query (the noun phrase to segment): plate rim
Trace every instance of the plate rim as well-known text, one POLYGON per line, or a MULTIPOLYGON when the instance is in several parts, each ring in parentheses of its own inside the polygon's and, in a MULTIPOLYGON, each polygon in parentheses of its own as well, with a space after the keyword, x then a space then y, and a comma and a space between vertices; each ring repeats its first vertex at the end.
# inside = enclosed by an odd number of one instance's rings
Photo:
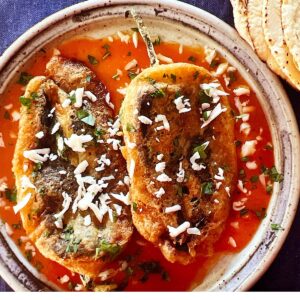
MULTIPOLYGON (((43 34, 43 31, 59 22, 72 16, 96 8, 106 7, 112 5, 121 5, 123 4, 132 5, 136 4, 150 6, 168 7, 181 10, 184 13, 200 18, 206 18, 217 27, 222 26, 222 31, 228 32, 234 39, 238 41, 240 47, 244 48, 247 53, 253 61, 258 63, 263 73, 268 75, 276 84, 276 92, 280 94, 285 110, 291 122, 291 130, 293 134, 293 139, 296 144, 296 148, 299 148, 300 140, 298 127, 295 115, 288 97, 284 89, 279 80, 258 58, 247 43, 239 36, 236 30, 222 20, 202 9, 192 5, 178 1, 166 0, 142 0, 138 1, 134 0, 116 0, 110 1, 100 0, 90 0, 67 7, 47 17, 27 30, 10 45, 3 53, 0 57, 0 73, 14 56, 31 40, 37 36, 43 34)), ((255 274, 244 280, 240 290, 249 290, 265 272, 273 262, 285 241, 291 227, 296 214, 299 200, 300 187, 294 191, 293 197, 290 197, 289 202, 292 205, 288 208, 289 212, 289 217, 286 223, 285 230, 277 238, 275 246, 268 251, 266 257, 259 265, 260 269, 255 274)), ((12 273, 8 272, 6 267, 0 259, 0 275, 15 291, 29 291, 12 273)), ((300 161, 299 150, 296 155, 300 161)), ((295 176, 299 179, 299 171, 298 171, 295 176)))

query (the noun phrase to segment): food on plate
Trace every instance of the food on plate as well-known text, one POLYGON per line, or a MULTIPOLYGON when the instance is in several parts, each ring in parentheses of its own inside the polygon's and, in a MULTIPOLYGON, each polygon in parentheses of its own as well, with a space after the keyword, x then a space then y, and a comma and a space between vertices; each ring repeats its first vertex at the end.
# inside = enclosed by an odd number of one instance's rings
POLYGON ((244 38, 254 50, 260 58, 267 63, 271 70, 284 79, 292 86, 299 90, 300 88, 300 69, 299 48, 297 45, 299 41, 298 37, 299 25, 297 12, 298 2, 293 0, 267 0, 261 1, 255 0, 241 1, 233 0, 232 2, 235 26, 242 38, 244 38))
POLYGON ((0 213, 7 234, 19 247, 27 262, 58 288, 77 291, 140 290, 190 290, 199 285, 221 256, 240 252, 253 237, 262 219, 266 216, 274 182, 282 182, 282 175, 275 169, 272 140, 267 121, 255 93, 236 68, 214 49, 207 46, 181 44, 166 37, 153 34, 150 66, 146 48, 136 27, 101 38, 95 38, 94 32, 84 31, 84 35, 52 42, 39 51, 1 95, 0 116, 0 213), (16 183, 11 172, 13 154, 16 183))
POLYGON ((131 200, 134 205, 132 211, 133 223, 142 236, 159 247, 168 261, 189 264, 199 255, 212 255, 213 246, 223 230, 230 208, 230 194, 234 191, 237 176, 236 157, 234 142, 234 121, 227 98, 220 84, 206 69, 190 64, 178 63, 151 67, 140 73, 129 85, 121 110, 121 121, 124 131, 124 137, 126 148, 123 152, 126 159, 131 182, 130 189, 131 200))
POLYGON ((55 55, 49 62, 45 72, 47 76, 34 77, 27 85, 25 93, 21 98, 22 104, 18 138, 13 163, 13 170, 16 178, 17 204, 14 208, 15 213, 20 211, 22 222, 27 234, 44 256, 58 262, 73 271, 90 276, 97 276, 104 265, 119 254, 129 241, 133 232, 128 197, 128 177, 124 160, 119 150, 120 139, 119 134, 119 120, 114 120, 113 112, 106 100, 109 95, 105 87, 84 64, 55 55))

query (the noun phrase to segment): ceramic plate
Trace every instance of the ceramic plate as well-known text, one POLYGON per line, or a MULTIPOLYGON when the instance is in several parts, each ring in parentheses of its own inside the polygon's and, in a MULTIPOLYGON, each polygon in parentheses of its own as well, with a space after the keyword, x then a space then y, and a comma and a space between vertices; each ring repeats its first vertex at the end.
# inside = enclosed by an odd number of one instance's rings
MULTIPOLYGON (((101 1, 97 0, 81 3, 63 10, 47 18, 29 30, 10 46, 0 59, 0 94, 4 91, 9 82, 18 76, 18 72, 31 62, 36 52, 43 47, 54 46, 65 40, 77 35, 82 35, 100 38, 135 26, 132 19, 128 17, 128 11, 133 7, 142 15, 150 32, 161 35, 164 40, 177 41, 187 45, 200 44, 216 48, 232 65, 236 67, 257 95, 267 118, 272 135, 275 159, 275 163, 280 173, 284 173, 284 181, 275 187, 267 212, 267 216, 262 222, 251 242, 239 253, 224 256, 219 260, 196 290, 227 291, 248 290, 266 270, 276 256, 286 237, 296 212, 299 192, 299 139, 296 121, 288 99, 279 81, 257 57, 247 44, 239 37, 236 31, 220 20, 201 9, 176 1, 155 1, 151 0, 135 1, 101 1), (270 230, 270 223, 279 223, 285 230, 276 233, 270 230)), ((14 290, 22 291, 27 290, 31 291, 57 289, 38 274, 22 256, 1 225, 0 246, 0 274, 14 290)))

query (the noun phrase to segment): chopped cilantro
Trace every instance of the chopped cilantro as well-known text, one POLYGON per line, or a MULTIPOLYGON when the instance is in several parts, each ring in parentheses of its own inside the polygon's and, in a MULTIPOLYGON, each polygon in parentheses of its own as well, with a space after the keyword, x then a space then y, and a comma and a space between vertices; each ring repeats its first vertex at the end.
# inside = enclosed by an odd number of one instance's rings
POLYGON ((83 109, 79 110, 76 112, 78 118, 81 120, 86 117, 89 116, 89 112, 83 109))
POLYGON ((157 90, 149 95, 153 98, 160 98, 165 96, 165 95, 164 91, 160 89, 155 89, 157 90))
POLYGON ((10 115, 8 111, 5 111, 4 114, 4 119, 9 120, 10 120, 10 115))
POLYGON ((17 82, 17 83, 22 85, 25 86, 27 85, 29 81, 33 78, 33 76, 26 72, 21 72, 20 76, 17 82))
POLYGON ((199 71, 195 71, 195 73, 193 75, 193 79, 196 80, 197 79, 199 75, 199 71))
POLYGON ((250 181, 253 183, 256 183, 258 181, 259 177, 256 175, 250 177, 250 181))
POLYGON ((131 123, 127 123, 126 126, 126 131, 131 132, 135 132, 136 130, 136 129, 131 123))
POLYGON ((193 153, 194 153, 198 152, 200 156, 201 159, 206 159, 207 157, 207 153, 205 151, 208 145, 206 141, 205 143, 200 144, 202 145, 197 146, 193 149, 193 153))
POLYGON ((27 97, 22 96, 19 98, 22 105, 28 107, 26 108, 30 108, 32 99, 31 98, 27 98, 27 97))
POLYGON ((91 81, 91 75, 87 75, 86 78, 86 82, 90 83, 91 81))
POLYGON ((273 166, 269 171, 269 175, 271 180, 274 182, 282 182, 283 180, 283 175, 279 173, 278 172, 275 166, 273 166))
POLYGON ((16 189, 5 189, 5 195, 6 199, 7 199, 11 202, 16 202, 17 196, 17 194, 16 189))
POLYGON ((136 212, 137 210, 137 204, 138 203, 134 202, 132 204, 133 211, 136 212))
POLYGON ((189 56, 188 59, 188 61, 190 61, 194 63, 196 61, 196 57, 192 56, 189 56))
POLYGON ((212 61, 210 65, 211 68, 212 66, 212 68, 218 65, 219 65, 219 59, 216 59, 212 60, 212 61))
POLYGON ((127 74, 130 79, 132 80, 138 75, 134 72, 129 70, 127 74))
POLYGON ((239 140, 238 140, 234 141, 234 142, 236 146, 236 147, 240 147, 242 144, 243 143, 239 140))
POLYGON ((119 74, 116 74, 112 76, 112 79, 116 80, 119 79, 120 75, 119 77, 119 74))
POLYGON ((96 128, 94 132, 94 135, 98 137, 100 137, 105 134, 105 130, 104 130, 101 128, 96 128))
POLYGON ((272 194, 273 188, 273 186, 271 185, 267 185, 266 190, 266 191, 268 194, 272 194))
POLYGON ((280 224, 272 223, 271 226, 271 230, 275 231, 284 230, 283 226, 282 228, 280 224))
POLYGON ((100 244, 100 251, 101 251, 105 252, 109 254, 111 258, 113 258, 117 255, 118 255, 121 249, 119 245, 117 244, 113 244, 108 242, 104 240, 102 240, 100 244))
POLYGON ((201 189, 201 193, 205 195, 212 195, 214 192, 214 187, 212 182, 204 182, 203 184, 202 182, 201 189))
POLYGON ((248 162, 249 161, 249 157, 245 156, 246 157, 242 157, 241 160, 244 162, 248 162))
POLYGON ((102 56, 102 60, 104 60, 110 56, 111 56, 110 47, 108 44, 105 44, 101 47, 104 49, 105 49, 104 55, 102 56))
POLYGON ((153 46, 160 45, 161 43, 161 39, 159 35, 153 42, 153 46))
POLYGON ((261 220, 265 218, 266 216, 266 208, 262 207, 264 208, 260 208, 262 209, 260 210, 255 211, 256 216, 261 220))
POLYGON ((212 97, 208 96, 205 92, 206 91, 202 90, 199 92, 199 100, 201 104, 204 103, 210 103, 212 101, 212 97))
POLYGON ((210 116, 211 111, 204 111, 203 114, 203 118, 206 122, 209 118, 209 114, 210 116))
POLYGON ((76 96, 74 95, 70 96, 69 97, 69 98, 72 104, 74 104, 76 101, 76 96))
POLYGON ((30 96, 32 97, 30 98, 34 100, 38 97, 38 93, 36 92, 32 92, 30 96))
POLYGON ((236 72, 228 72, 229 80, 228 86, 229 85, 230 87, 231 84, 237 80, 235 73, 236 72))
POLYGON ((88 59, 89 63, 93 65, 97 65, 99 63, 97 59, 93 56, 92 55, 88 55, 88 59))

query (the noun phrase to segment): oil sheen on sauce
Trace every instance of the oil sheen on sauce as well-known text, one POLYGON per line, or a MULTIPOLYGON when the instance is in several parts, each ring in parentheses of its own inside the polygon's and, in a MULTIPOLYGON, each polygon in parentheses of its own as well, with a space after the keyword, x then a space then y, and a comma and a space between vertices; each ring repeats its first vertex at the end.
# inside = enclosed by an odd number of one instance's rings
MULTIPOLYGON (((247 136, 240 130, 242 121, 235 103, 233 89, 247 84, 237 71, 230 76, 231 81, 230 86, 226 87, 223 75, 218 77, 229 96, 233 114, 237 116, 235 130, 239 178, 248 192, 247 196, 238 189, 231 195, 232 202, 244 201, 247 197, 244 209, 238 210, 232 209, 224 231, 220 239, 215 246, 215 255, 211 258, 198 258, 196 262, 187 266, 167 262, 163 257, 160 251, 136 233, 126 250, 120 257, 120 261, 127 260, 128 266, 115 280, 120 283, 119 289, 134 291, 150 290, 155 291, 182 291, 191 289, 201 282, 216 259, 225 253, 239 252, 245 247, 255 233, 268 206, 272 187, 268 180, 264 183, 262 171, 274 165, 274 157, 272 149, 271 136, 266 119, 254 92, 239 97, 241 103, 245 102, 249 110, 250 117, 247 122, 252 128, 247 136), (257 140, 256 151, 251 158, 241 158, 241 145, 248 140, 257 140), (248 168, 250 162, 256 162, 257 168, 248 168)), ((38 250, 32 251, 31 246, 21 225, 19 215, 15 215, 12 209, 14 202, 14 180, 11 168, 11 164, 18 131, 18 113, 20 105, 19 98, 24 91, 24 87, 16 82, 11 84, 4 94, 0 96, 0 139, 3 139, 4 145, 0 146, 0 186, 5 182, 9 189, 0 193, 0 217, 7 224, 11 237, 16 243, 33 266, 50 280, 61 288, 67 290, 80 289, 82 284, 80 278, 55 262, 49 260, 40 255, 38 250)), ((107 39, 97 40, 81 37, 66 42, 57 47, 63 56, 83 61, 96 73, 99 78, 107 87, 117 114, 124 96, 119 93, 117 89, 124 88, 130 81, 130 75, 124 68, 131 60, 136 59, 140 69, 150 67, 146 49, 141 39, 136 49, 132 41, 127 44, 116 38, 112 41, 107 39), (92 63, 88 56, 96 58, 92 63)), ((224 60, 220 57, 215 58, 210 65, 206 61, 203 49, 199 47, 195 48, 158 41, 155 46, 156 52, 172 58, 174 62, 187 62, 202 66, 214 72, 224 60)), ((38 52, 30 68, 23 71, 31 75, 43 75, 46 64, 53 53, 53 49, 43 49, 38 52)))

